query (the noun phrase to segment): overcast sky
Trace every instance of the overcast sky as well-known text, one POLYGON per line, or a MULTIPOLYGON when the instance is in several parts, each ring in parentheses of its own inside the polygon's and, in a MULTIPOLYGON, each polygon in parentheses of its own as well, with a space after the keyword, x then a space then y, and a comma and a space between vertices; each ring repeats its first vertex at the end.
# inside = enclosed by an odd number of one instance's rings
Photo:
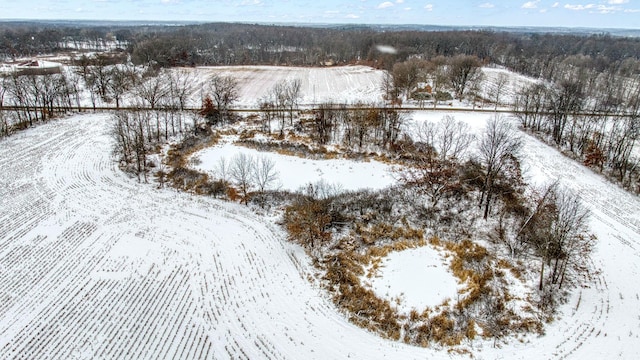
POLYGON ((287 0, 65 0, 0 0, 0 19, 61 19, 108 20, 211 21, 277 23, 285 22, 310 23, 408 24, 505 26, 549 26, 640 29, 640 0, 572 0, 568 1, 542 0, 491 0, 469 1, 439 0, 305 0, 299 1, 287 0))

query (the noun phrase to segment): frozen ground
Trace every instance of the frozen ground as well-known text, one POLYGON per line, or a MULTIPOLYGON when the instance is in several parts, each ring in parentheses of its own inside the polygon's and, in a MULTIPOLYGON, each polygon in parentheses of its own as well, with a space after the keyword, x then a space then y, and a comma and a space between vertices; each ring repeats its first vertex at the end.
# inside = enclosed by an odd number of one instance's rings
MULTIPOLYGON (((277 226, 241 206, 139 184, 119 171, 110 155, 107 115, 84 115, 56 121, 19 133, 0 142, 0 324, 0 359, 81 358, 189 359, 198 358, 344 359, 348 358, 393 359, 449 359, 456 356, 444 350, 416 348, 380 338, 345 321, 322 290, 307 281, 311 266, 302 249, 286 242, 277 226)), ((599 239, 592 265, 597 269, 574 295, 543 337, 532 336, 493 348, 493 342, 475 341, 469 345, 476 359, 562 359, 640 358, 640 258, 640 201, 536 140, 526 136, 524 162, 531 180, 560 178, 563 184, 578 191, 593 212, 592 226, 599 239)), ((480 129, 484 117, 455 112, 456 119, 470 121, 480 129)))
POLYGON ((263 152, 227 143, 199 151, 192 156, 201 161, 195 168, 215 175, 222 158, 228 163, 232 163, 235 155, 242 153, 254 158, 262 157, 272 160, 275 164, 275 169, 278 173, 278 178, 272 186, 272 188, 292 191, 296 191, 321 181, 339 190, 379 189, 387 187, 395 182, 392 173, 392 168, 385 164, 375 161, 364 162, 341 159, 321 160, 306 159, 294 156, 286 156, 271 152, 263 152))
POLYGON ((448 269, 449 263, 440 252, 429 245, 423 247, 392 252, 383 259, 376 275, 370 279, 363 278, 364 283, 370 283, 370 288, 381 298, 389 300, 392 305, 397 307, 401 312, 408 315, 413 308, 420 313, 428 307, 432 308, 443 303, 447 299, 456 299, 459 287, 457 280, 448 269))

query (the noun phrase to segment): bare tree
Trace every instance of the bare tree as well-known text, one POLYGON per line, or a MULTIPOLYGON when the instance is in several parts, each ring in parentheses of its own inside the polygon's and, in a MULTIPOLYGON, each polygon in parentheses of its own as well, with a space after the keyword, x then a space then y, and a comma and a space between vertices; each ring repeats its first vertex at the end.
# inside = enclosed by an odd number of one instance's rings
POLYGON ((517 112, 516 116, 520 119, 522 126, 526 129, 531 129, 535 131, 540 131, 544 114, 546 110, 546 87, 540 83, 535 83, 519 90, 516 96, 514 107, 517 112))
POLYGON ((424 81, 428 68, 432 65, 427 61, 415 57, 409 59, 406 61, 394 64, 392 71, 393 81, 394 87, 397 89, 395 93, 404 93, 406 100, 410 97, 412 90, 417 86, 419 82, 424 81))
POLYGON ((301 96, 301 80, 296 78, 297 79, 287 80, 285 90, 286 88, 286 105, 289 113, 290 125, 293 125, 293 117, 294 111, 298 108, 298 104, 300 100, 301 96))
POLYGON ((262 208, 264 206, 264 194, 267 189, 278 179, 278 173, 275 167, 275 163, 272 159, 262 156, 253 161, 254 169, 254 174, 253 178, 261 198, 260 200, 262 208))
POLYGON ((152 76, 154 77, 149 77, 146 81, 142 81, 137 87, 137 92, 139 97, 143 102, 147 106, 152 110, 157 108, 160 104, 162 100, 167 94, 167 87, 164 80, 163 76, 152 76))
POLYGON ((234 77, 227 75, 223 76, 215 73, 210 79, 207 85, 207 90, 220 114, 219 122, 223 123, 228 120, 228 110, 231 104, 238 100, 239 96, 238 89, 238 82, 234 77))
POLYGON ((115 66, 111 69, 110 74, 111 78, 108 85, 109 95, 115 100, 117 109, 121 108, 120 107, 120 102, 125 93, 132 87, 134 83, 133 78, 134 74, 132 70, 124 66, 115 66))
POLYGON ((446 68, 447 60, 444 56, 439 56, 430 60, 433 63, 433 67, 429 69, 428 77, 431 82, 433 102, 434 108, 437 106, 439 101, 443 100, 443 96, 442 87, 446 84, 447 80, 447 75, 446 68))
POLYGON ((457 98, 462 99, 466 89, 470 82, 475 81, 481 72, 480 71, 481 62, 476 56, 464 55, 457 55, 451 59, 447 68, 447 75, 450 83, 453 88, 457 98))
POLYGON ((278 82, 273 86, 269 94, 267 95, 262 103, 268 105, 272 105, 280 120, 280 133, 283 134, 286 120, 286 115, 289 114, 290 125, 293 125, 293 115, 298 106, 301 95, 301 82, 299 79, 287 80, 286 79, 278 82))
POLYGON ((28 125, 32 127, 34 119, 37 121, 37 116, 35 116, 36 105, 35 101, 28 91, 28 84, 25 77, 12 74, 5 83, 7 93, 13 104, 23 106, 25 110, 17 111, 15 112, 18 119, 17 123, 21 127, 28 125))
POLYGON ((244 153, 238 153, 232 159, 229 170, 229 174, 239 187, 243 197, 243 200, 248 206, 249 192, 253 186, 254 162, 250 156, 244 153))
POLYGON ((227 183, 229 180, 230 174, 229 176, 230 168, 229 170, 230 165, 226 158, 222 157, 221 157, 215 167, 214 172, 216 176, 224 182, 227 183))
POLYGON ((7 81, 5 76, 0 76, 0 108, 2 108, 4 103, 5 94, 6 94, 7 81))
POLYGON ((399 87, 395 86, 393 74, 386 71, 381 81, 380 88, 383 92, 386 100, 392 101, 398 98, 400 94, 399 87))
POLYGON ((114 113, 112 117, 112 136, 114 140, 114 153, 119 157, 121 162, 128 163, 131 161, 132 155, 132 146, 129 134, 131 126, 130 118, 127 113, 123 111, 119 111, 114 113))
POLYGON ((67 71, 65 76, 67 80, 68 85, 73 102, 76 107, 80 107, 82 103, 81 104, 81 99, 80 95, 82 90, 81 80, 82 80, 81 76, 75 71, 67 71))
POLYGON ((286 81, 280 81, 275 84, 272 88, 270 98, 272 99, 276 113, 280 123, 280 135, 282 136, 284 133, 285 124, 286 120, 286 111, 285 113, 287 97, 286 85, 286 81))
POLYGON ((481 100, 484 106, 484 98, 482 92, 482 87, 484 82, 485 76, 484 72, 479 71, 477 77, 475 77, 473 81, 470 81, 468 87, 467 94, 471 99, 472 104, 472 108, 475 109, 477 101, 481 100))
POLYGON ((501 72, 497 76, 495 80, 492 84, 489 90, 489 94, 491 98, 494 103, 494 110, 497 110, 497 108, 500 103, 501 99, 504 94, 509 83, 509 76, 506 74, 501 72))
POLYGON ((507 121, 499 115, 497 115, 488 121, 479 145, 479 154, 480 160, 484 167, 484 178, 480 200, 480 206, 484 206, 484 212, 483 217, 485 220, 488 216, 494 193, 495 182, 512 159, 516 157, 521 147, 521 140, 517 133, 507 121))
POLYGON ((0 137, 4 137, 9 135, 9 129, 8 116, 7 116, 5 111, 0 111, 0 137))
POLYGON ((588 226, 589 212, 582 204, 578 197, 566 189, 560 187, 556 181, 540 191, 531 215, 527 218, 519 232, 518 236, 532 247, 541 260, 539 283, 539 289, 543 290, 545 282, 545 267, 552 267, 549 276, 549 283, 558 285, 558 289, 562 287, 569 268, 584 262, 584 258, 589 256, 594 239, 587 234, 588 226))
POLYGON ((459 160, 463 158, 467 150, 475 138, 468 124, 461 121, 456 121, 454 117, 450 115, 446 115, 438 123, 428 122, 422 123, 417 132, 419 140, 426 143, 437 153, 441 160, 450 160, 455 159, 459 160))
POLYGON ((267 94, 260 99, 258 105, 261 112, 261 130, 269 134, 271 133, 271 121, 273 120, 275 107, 276 106, 270 94, 267 94))
POLYGON ((184 69, 180 69, 175 71, 171 71, 168 75, 168 81, 169 85, 168 89, 169 93, 168 96, 171 108, 181 110, 185 110, 189 96, 192 91, 191 84, 193 81, 193 73, 184 69))
POLYGON ((565 80, 560 83, 559 88, 551 89, 548 94, 548 104, 550 109, 550 113, 548 117, 548 121, 551 128, 553 138, 556 144, 560 144, 564 141, 565 131, 570 117, 581 110, 584 102, 583 93, 583 84, 576 80, 565 80))
POLYGON ((436 208, 442 199, 460 190, 461 188, 460 178, 457 172, 457 163, 446 160, 442 160, 432 153, 424 153, 410 166, 404 167, 398 170, 399 177, 400 181, 406 185, 416 188, 421 193, 427 196, 429 200, 429 209, 432 210, 436 208))
POLYGON ((556 196, 556 205, 557 213, 556 218, 551 228, 556 250, 553 269, 551 275, 551 282, 561 288, 563 284, 567 270, 570 265, 576 265, 584 261, 584 256, 590 252, 593 240, 587 233, 588 226, 589 212, 582 204, 579 197, 565 189, 560 189, 556 196))

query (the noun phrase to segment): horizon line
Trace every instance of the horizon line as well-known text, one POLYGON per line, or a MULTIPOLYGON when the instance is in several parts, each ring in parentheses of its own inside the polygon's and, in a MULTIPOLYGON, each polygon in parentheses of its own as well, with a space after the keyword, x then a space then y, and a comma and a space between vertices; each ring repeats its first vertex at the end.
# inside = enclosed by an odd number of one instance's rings
POLYGON ((608 27, 565 26, 533 25, 454 25, 407 23, 351 23, 347 22, 343 23, 325 22, 277 22, 243 21, 220 21, 192 20, 154 20, 150 19, 138 20, 130 19, 126 20, 122 19, 117 20, 111 19, 82 19, 60 18, 56 19, 34 18, 0 18, 0 22, 67 22, 90 23, 136 23, 140 24, 155 23, 160 25, 177 24, 199 25, 206 24, 237 24, 273 26, 298 26, 302 27, 307 26, 358 26, 369 27, 373 26, 380 27, 388 26, 401 27, 424 27, 447 28, 498 29, 557 29, 580 30, 603 30, 626 31, 640 32, 640 28, 608 27))

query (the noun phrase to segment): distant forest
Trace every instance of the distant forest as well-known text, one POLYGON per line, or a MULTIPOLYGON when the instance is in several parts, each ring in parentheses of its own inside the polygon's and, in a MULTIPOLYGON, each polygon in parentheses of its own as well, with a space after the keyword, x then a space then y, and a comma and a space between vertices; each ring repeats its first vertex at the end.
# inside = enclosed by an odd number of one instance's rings
POLYGON ((531 32, 510 32, 485 30, 467 31, 433 31, 397 30, 378 27, 360 26, 305 27, 220 23, 175 26, 147 25, 124 26, 119 24, 95 26, 47 23, 22 23, 0 22, 0 57, 7 59, 46 54, 70 50, 125 50, 134 64, 152 65, 159 67, 208 65, 280 65, 313 66, 332 64, 337 65, 359 63, 390 70, 394 64, 415 57, 429 59, 441 56, 449 57, 460 54, 477 56, 483 63, 500 65, 526 75, 552 79, 559 64, 568 62, 589 71, 604 71, 632 76, 640 70, 640 38, 620 37, 607 34, 562 34, 531 32), (393 46, 395 53, 379 52, 378 45, 393 46))

